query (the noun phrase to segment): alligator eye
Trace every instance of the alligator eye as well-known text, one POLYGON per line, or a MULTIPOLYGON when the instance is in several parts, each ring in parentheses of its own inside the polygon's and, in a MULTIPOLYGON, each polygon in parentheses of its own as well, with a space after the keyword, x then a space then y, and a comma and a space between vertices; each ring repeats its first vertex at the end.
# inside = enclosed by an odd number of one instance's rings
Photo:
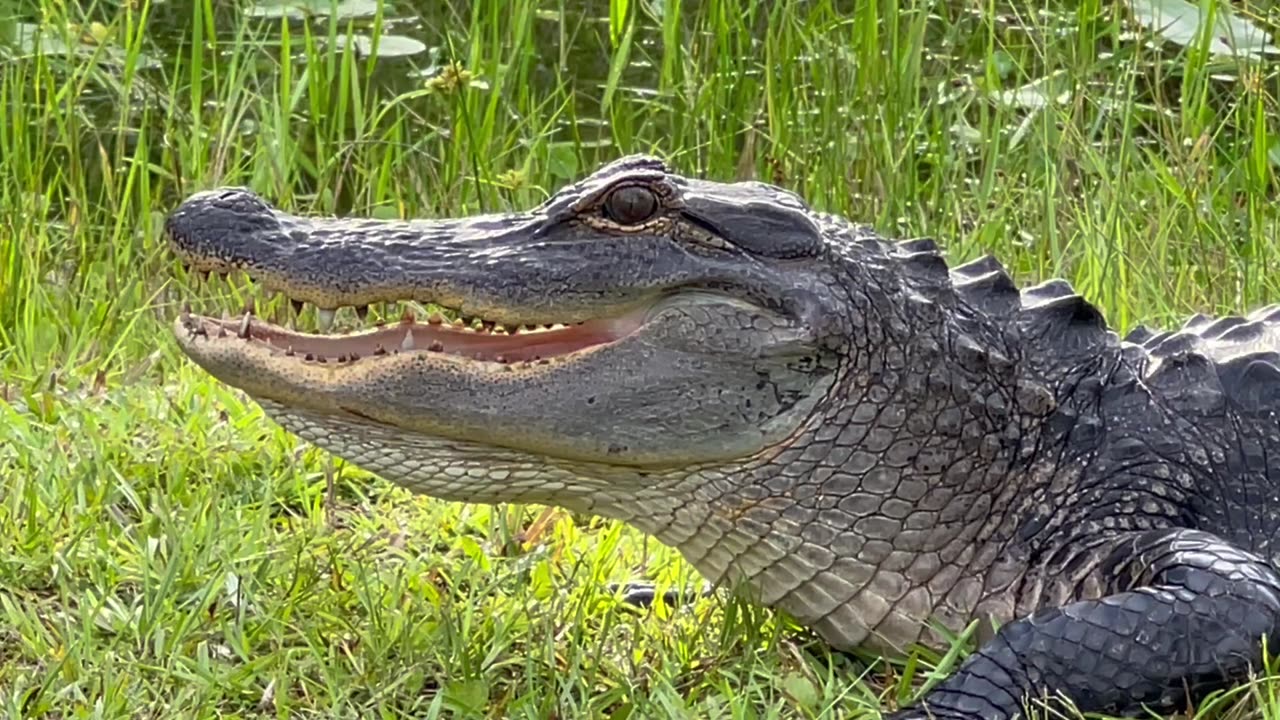
POLYGON ((604 207, 607 215, 614 221, 623 225, 637 225, 650 219, 657 211, 659 204, 658 199, 652 191, 646 188, 638 186, 624 186, 613 191, 605 200, 604 207))

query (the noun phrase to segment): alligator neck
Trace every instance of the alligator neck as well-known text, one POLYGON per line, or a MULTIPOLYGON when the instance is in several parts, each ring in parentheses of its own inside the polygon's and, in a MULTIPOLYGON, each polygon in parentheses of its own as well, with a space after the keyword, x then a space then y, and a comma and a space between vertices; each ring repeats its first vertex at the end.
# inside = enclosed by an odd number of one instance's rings
POLYGON ((898 324, 880 320, 880 327, 898 326, 901 336, 880 346, 901 349, 881 357, 872 373, 845 373, 827 403, 788 446, 736 467, 700 470, 673 484, 665 510, 618 513, 627 521, 674 547, 707 578, 738 587, 762 603, 783 608, 802 621, 842 639, 848 647, 869 643, 885 651, 900 650, 918 640, 933 615, 958 630, 980 601, 987 569, 993 567, 1005 534, 1003 519, 1011 501, 1008 495, 1020 443, 1036 441, 1027 432, 1029 410, 1019 404, 1051 401, 1019 386, 1017 367, 977 358, 961 373, 947 356, 961 343, 957 328, 905 318, 898 324))
POLYGON ((709 579, 742 586, 761 603, 781 607, 845 647, 870 646, 885 652, 903 651, 910 643, 934 638, 927 626, 934 619, 955 632, 979 614, 1008 622, 1015 611, 1012 587, 1025 568, 1017 542, 1033 486, 1062 480, 1056 467, 1032 466, 1027 458, 1055 458, 1069 431, 1058 427, 1079 417, 1080 383, 1096 383, 1119 352, 1113 335, 1095 332, 1096 313, 1074 293, 1021 305, 1016 289, 1007 311, 995 313, 991 295, 978 296, 972 286, 937 281, 936 269, 914 260, 917 273, 898 272, 899 283, 850 293, 849 338, 870 338, 866 345, 845 348, 847 358, 862 352, 861 362, 849 362, 829 398, 801 432, 781 448, 736 467, 699 470, 675 484, 669 511, 623 518, 676 548, 709 579))

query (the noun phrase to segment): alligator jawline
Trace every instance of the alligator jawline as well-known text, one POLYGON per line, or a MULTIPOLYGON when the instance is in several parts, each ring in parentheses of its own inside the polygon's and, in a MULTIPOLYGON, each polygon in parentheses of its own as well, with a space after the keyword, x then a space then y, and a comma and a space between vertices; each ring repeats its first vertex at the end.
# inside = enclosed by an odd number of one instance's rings
POLYGON ((540 362, 577 353, 621 340, 645 325, 646 309, 616 317, 585 321, 569 326, 558 325, 515 332, 503 332, 486 328, 461 327, 434 319, 421 323, 411 317, 371 330, 340 335, 302 333, 247 315, 237 318, 219 319, 187 313, 181 317, 187 331, 215 342, 240 342, 265 347, 283 356, 296 358, 299 362, 350 363, 366 358, 405 353, 429 353, 500 364, 540 362))

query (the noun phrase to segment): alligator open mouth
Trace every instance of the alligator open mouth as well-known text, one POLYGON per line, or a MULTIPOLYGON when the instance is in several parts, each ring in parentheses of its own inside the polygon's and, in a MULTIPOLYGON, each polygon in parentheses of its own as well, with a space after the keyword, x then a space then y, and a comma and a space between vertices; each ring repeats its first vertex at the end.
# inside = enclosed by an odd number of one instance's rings
MULTIPOLYGON (((260 319, 248 311, 238 318, 219 319, 195 314, 186 310, 178 321, 191 336, 222 342, 246 342, 300 362, 345 364, 376 357, 406 353, 428 353, 503 365, 546 363, 552 360, 615 342, 633 333, 644 324, 647 310, 638 310, 616 317, 585 321, 572 324, 521 325, 508 329, 492 321, 468 318, 446 319, 443 314, 433 313, 423 321, 407 310, 398 322, 378 323, 374 328, 342 334, 316 334, 297 331, 260 319)), ((331 315, 324 324, 332 324, 331 315)))

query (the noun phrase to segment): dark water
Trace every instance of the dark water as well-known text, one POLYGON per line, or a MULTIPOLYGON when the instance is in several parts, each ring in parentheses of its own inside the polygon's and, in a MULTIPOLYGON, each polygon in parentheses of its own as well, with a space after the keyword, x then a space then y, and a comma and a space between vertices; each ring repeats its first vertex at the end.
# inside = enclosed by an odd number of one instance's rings
MULTIPOLYGON (((585 170, 576 164, 597 162, 617 154, 618 129, 601 108, 616 47, 611 33, 609 0, 568 0, 522 3, 511 0, 395 0, 382 6, 381 48, 374 63, 357 63, 366 108, 374 108, 448 76, 451 61, 469 68, 468 55, 476 47, 486 57, 527 64, 526 87, 504 86, 503 93, 556 100, 566 90, 571 105, 546 132, 545 139, 572 145, 574 158, 562 168, 547 162, 554 178, 565 181, 585 170), (529 41, 512 48, 516 13, 526 6, 535 7, 529 41)), ((237 67, 252 62, 253 93, 272 93, 279 72, 281 23, 288 23, 295 45, 291 54, 299 71, 307 64, 301 44, 305 29, 323 41, 332 30, 342 37, 351 32, 364 53, 375 31, 377 0, 343 0, 334 8, 328 0, 213 1, 210 31, 203 6, 187 0, 165 0, 151 7, 143 45, 151 61, 143 63, 130 97, 122 97, 113 79, 125 64, 119 47, 76 47, 80 54, 99 52, 100 75, 89 74, 73 104, 83 115, 83 156, 90 157, 104 144, 118 157, 127 157, 142 127, 154 137, 181 137, 199 124, 182 125, 188 101, 193 38, 214 33, 197 52, 205 65, 204 75, 226 75, 237 67), (237 51, 237 38, 248 36, 250 52, 237 51), (310 13, 294 9, 310 2, 310 13), (163 107, 177 98, 179 107, 163 107)), ((775 70, 761 67, 761 47, 778 1, 786 2, 792 17, 825 17, 829 35, 789 49, 822 57, 810 71, 856 75, 856 59, 848 46, 862 5, 856 0, 631 0, 635 25, 628 62, 616 84, 618 96, 635 101, 625 111, 638 114, 645 103, 668 110, 645 117, 645 138, 663 140, 687 108, 688 93, 662 87, 660 69, 669 49, 664 47, 662 15, 679 5, 680 42, 691 49, 681 59, 699 64, 692 77, 704 79, 718 67, 708 48, 733 47, 740 56, 722 65, 732 74, 723 85, 742 84, 746 76, 775 70), (727 26, 740 37, 732 43, 705 35, 727 26)), ((998 81, 1011 91, 1044 73, 1039 59, 1045 42, 1054 42, 1060 61, 1073 51, 1070 35, 1077 30, 1075 10, 1010 5, 1003 0, 993 7, 921 1, 881 3, 884 13, 896 6, 902 24, 923 13, 929 16, 918 89, 909 89, 935 104, 952 91, 947 83, 985 81, 988 68, 1019 67, 998 81), (989 59, 985 26, 997 27, 997 55, 989 59), (1023 33, 1018 22, 1032 17, 1038 28, 1023 33), (1020 51, 1016 61, 1000 58, 1020 51)), ((860 94, 826 83, 825 90, 842 94, 829 121, 840 128, 816 128, 812 119, 795 118, 797 139, 786 149, 800 159, 825 153, 831 134, 857 134, 859 127, 897 126, 903 132, 929 132, 914 117, 868 118, 881 110, 876 88, 867 89, 864 78, 860 94)), ((424 95, 404 103, 422 133, 437 132, 449 123, 449 105, 424 95)), ((1161 70, 1138 82, 1138 94, 1175 101, 1182 79, 1175 73, 1161 70)), ((117 3, 86 6, 84 21, 120 26, 121 6, 117 3)), ((200 96, 207 116, 225 94, 206 82, 200 96)), ((312 124, 323 123, 325 108, 313 113, 305 102, 294 112, 312 124)), ((1117 61, 1112 77, 1088 77, 1088 82, 1110 84, 1131 68, 1117 61)), ((184 176, 155 144, 150 160, 184 176)), ((933 150, 922 146, 917 170, 923 183, 932 169, 923 158, 933 150)), ((757 104, 719 108, 725 114, 758 112, 757 104)), ((41 14, 32 6, 17 15, 21 21, 39 22, 41 14)), ((734 116, 723 124, 746 128, 758 118, 734 116)), ((256 130, 253 118, 246 118, 240 132, 249 139, 256 130)), ((517 112, 520 104, 503 99, 500 113, 517 112)), ((910 103, 899 102, 892 110, 910 112, 910 103)), ((1228 86, 1222 107, 1228 107, 1234 93, 1228 86)), ((1101 46, 1085 49, 1102 54, 1115 49, 1101 46)), ((990 93, 987 102, 998 103, 998 93, 990 93)), ((894 31, 876 28, 883 39, 894 31)), ((1094 20, 1105 21, 1107 13, 1099 11, 1094 20)), ((982 112, 975 103, 972 121, 982 112)))
MULTIPOLYGON (((611 38, 608 0, 563 0, 559 2, 520 3, 504 0, 394 0, 379 7, 377 0, 310 0, 249 3, 214 0, 210 18, 203 7, 188 0, 162 1, 151 6, 138 73, 128 98, 121 95, 119 80, 128 64, 122 42, 76 42, 76 30, 56 25, 35 30, 47 18, 34 4, 7 18, 0 12, 0 45, 8 45, 8 62, 29 62, 34 53, 42 54, 51 75, 64 79, 83 72, 85 64, 97 66, 71 101, 80 117, 81 157, 93 157, 105 145, 117 158, 131 155, 144 128, 153 138, 152 163, 167 164, 155 137, 192 133, 199 123, 183 127, 183 115, 191 115, 190 67, 193 37, 206 36, 199 54, 206 76, 228 76, 238 65, 253 63, 250 92, 272 91, 279 75, 281 23, 289 24, 296 82, 309 59, 302 45, 304 32, 310 32, 323 45, 332 31, 341 43, 351 32, 361 61, 355 64, 367 107, 375 107, 449 77, 453 61, 467 68, 470 49, 478 45, 486 56, 528 62, 528 93, 534 97, 552 96, 558 88, 569 88, 572 106, 550 130, 550 141, 563 141, 577 149, 599 147, 601 157, 612 156, 613 131, 600 106, 616 45, 611 38), (529 41, 512 48, 512 25, 518 5, 536 6, 529 41), (367 63, 375 33, 381 46, 371 53, 376 62, 367 63)), ((619 96, 670 103, 680 100, 659 90, 658 76, 663 52, 661 18, 669 0, 648 0, 632 12, 635 22, 629 60, 617 83, 619 96)), ((118 2, 83 6, 82 29, 90 33, 95 22, 121 30, 126 13, 118 2)), ((438 98, 420 97, 402 102, 425 129, 448 123, 438 98)), ((682 2, 680 9, 683 40, 701 23, 700 12, 723 12, 722 3, 682 2)), ((200 92, 206 122, 226 93, 215 90, 210 78, 200 92)), ((763 31, 770 2, 742 2, 756 20, 755 29, 763 31)), ((313 114, 305 101, 295 110, 313 124, 321 121, 325 109, 313 114)), ((244 118, 242 132, 247 137, 255 132, 255 118, 244 118)), ((559 171, 565 180, 581 171, 575 162, 559 171)), ((86 167, 90 187, 102 179, 96 168, 86 167)), ((482 87, 494 80, 481 76, 474 82, 482 87)), ((168 161, 175 176, 185 172, 168 161)), ((330 55, 322 48, 319 63, 330 55)))
MULTIPOLYGON (((289 23, 295 45, 292 55, 300 68, 306 59, 301 47, 304 28, 322 41, 335 28, 340 43, 350 31, 363 58, 371 50, 377 24, 380 46, 373 53, 377 60, 369 74, 361 62, 362 83, 379 97, 387 99, 422 88, 425 81, 439 76, 454 59, 465 64, 470 47, 478 43, 488 57, 496 40, 504 58, 512 54, 510 26, 518 6, 536 7, 530 41, 519 48, 531 64, 531 92, 543 94, 566 84, 572 86, 574 140, 607 143, 611 134, 601 114, 601 101, 615 48, 610 31, 610 0, 564 0, 523 4, 512 0, 394 0, 380 4, 374 0, 260 0, 212 0, 213 42, 206 35, 202 58, 207 70, 226 71, 238 63, 255 62, 259 80, 269 85, 279 59, 280 23, 289 23), (237 36, 248 36, 260 55, 234 58, 237 36)), ((629 60, 617 83, 619 95, 664 102, 676 100, 657 87, 664 48, 661 24, 664 13, 678 11, 681 42, 692 44, 714 18, 727 13, 747 39, 738 42, 748 60, 758 47, 775 0, 632 0, 633 35, 629 60)), ((205 25, 204 7, 189 0, 160 0, 149 7, 141 75, 153 85, 139 88, 130 100, 140 115, 187 82, 174 60, 190 61, 197 25, 205 25)), ((36 25, 49 19, 34 0, 26 0, 15 16, 0 11, 0 46, 18 47, 17 56, 31 52, 36 25)), ((109 124, 119 122, 121 99, 109 82, 95 83, 91 77, 77 101, 90 117, 109 124)), ((123 72, 125 61, 119 42, 97 47, 90 43, 74 45, 72 65, 95 53, 103 72, 123 72)), ((125 12, 118 1, 81 6, 83 28, 99 22, 120 29, 125 12)), ((798 16, 817 9, 833 15, 852 14, 858 0, 785 0, 798 16)), ((55 19, 52 28, 40 33, 43 52, 53 65, 66 59, 67 46, 55 19)), ((420 114, 429 115, 430 99, 410 102, 420 114)), ((744 71, 757 73, 745 62, 744 71)))

